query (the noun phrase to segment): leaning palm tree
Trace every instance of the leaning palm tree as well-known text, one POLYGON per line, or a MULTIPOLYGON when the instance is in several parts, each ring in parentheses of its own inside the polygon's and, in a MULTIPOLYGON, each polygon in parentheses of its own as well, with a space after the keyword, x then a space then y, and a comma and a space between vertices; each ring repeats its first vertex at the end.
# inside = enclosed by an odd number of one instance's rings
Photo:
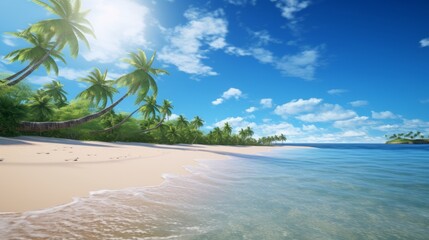
POLYGON ((150 60, 146 62, 146 57, 143 51, 139 50, 138 54, 132 53, 130 54, 131 58, 124 60, 136 68, 133 72, 127 74, 121 77, 117 81, 118 83, 128 88, 128 92, 112 104, 98 112, 76 119, 59 122, 21 122, 18 129, 24 131, 45 131, 54 130, 73 127, 87 122, 97 118, 109 112, 122 101, 131 94, 139 93, 136 103, 137 104, 144 100, 144 96, 151 90, 153 95, 157 96, 157 85, 151 74, 155 75, 167 73, 165 70, 152 68, 151 66, 155 58, 155 54, 153 54, 150 60))
POLYGON ((44 92, 52 98, 58 107, 62 106, 66 103, 67 99, 66 95, 67 93, 63 88, 64 86, 58 81, 53 80, 51 83, 45 84, 43 88, 44 92))
POLYGON ((50 4, 44 2, 40 0, 33 0, 33 2, 40 5, 55 15, 59 16, 59 18, 44 20, 31 25, 27 31, 45 35, 47 39, 51 40, 54 42, 41 58, 35 61, 30 63, 30 67, 27 66, 27 70, 20 72, 23 73, 9 84, 13 85, 16 84, 24 79, 29 75, 48 59, 52 52, 57 51, 61 51, 65 46, 69 46, 71 57, 77 57, 79 50, 79 40, 82 40, 87 46, 89 49, 89 43, 84 34, 89 34, 95 37, 90 23, 85 16, 90 12, 88 11, 81 11, 81 0, 49 0, 50 4))
POLYGON ((113 87, 114 81, 112 80, 107 80, 107 70, 103 73, 97 68, 90 72, 89 76, 79 79, 83 82, 89 83, 92 85, 77 95, 78 98, 86 99, 97 106, 98 106, 100 102, 102 103, 100 107, 105 108, 109 98, 112 103, 113 101, 113 95, 118 92, 116 88, 113 87))
MULTIPOLYGON (((4 58, 9 60, 11 62, 30 62, 25 68, 18 72, 4 79, 5 80, 12 80, 17 77, 21 74, 26 71, 35 63, 44 57, 49 52, 46 58, 42 63, 48 74, 52 69, 58 76, 58 66, 55 60, 55 58, 65 63, 65 60, 62 56, 61 52, 53 49, 53 43, 47 38, 45 34, 37 33, 31 33, 29 30, 13 33, 8 33, 16 37, 24 39, 33 46, 13 51, 6 55, 4 58)), ((7 85, 11 86, 16 84, 20 81, 14 80, 16 81, 10 81, 7 85)))

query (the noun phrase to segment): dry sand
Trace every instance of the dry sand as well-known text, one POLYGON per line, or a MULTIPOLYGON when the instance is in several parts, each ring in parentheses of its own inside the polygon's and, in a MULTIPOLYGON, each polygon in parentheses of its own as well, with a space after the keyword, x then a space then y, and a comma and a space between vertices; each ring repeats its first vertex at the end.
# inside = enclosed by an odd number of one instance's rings
POLYGON ((198 145, 157 145, 138 143, 111 143, 36 137, 0 138, 0 212, 21 212, 42 209, 72 202, 73 197, 81 197, 88 196, 89 192, 99 190, 113 190, 133 187, 152 186, 162 183, 164 173, 179 175, 188 173, 183 166, 196 164, 197 159, 227 159, 231 157, 245 157, 249 155, 256 155, 279 148, 267 147, 214 146, 198 145))

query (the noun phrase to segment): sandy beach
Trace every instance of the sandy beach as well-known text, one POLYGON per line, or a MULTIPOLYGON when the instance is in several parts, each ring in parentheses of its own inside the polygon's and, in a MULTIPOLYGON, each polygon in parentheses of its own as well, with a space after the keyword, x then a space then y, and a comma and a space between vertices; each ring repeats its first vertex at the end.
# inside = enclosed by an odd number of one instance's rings
POLYGON ((162 174, 168 174, 179 175, 188 173, 184 166, 198 164, 196 160, 203 159, 221 160, 233 157, 245 157, 251 155, 258 155, 281 147, 262 147, 187 145, 162 145, 138 143, 112 143, 37 137, 21 137, 17 138, 0 138, 0 190, 1 194, 0 203, 0 212, 20 212, 43 209, 72 202, 73 197, 87 197, 91 191, 106 190, 114 190, 135 187, 160 185, 163 181, 162 174))

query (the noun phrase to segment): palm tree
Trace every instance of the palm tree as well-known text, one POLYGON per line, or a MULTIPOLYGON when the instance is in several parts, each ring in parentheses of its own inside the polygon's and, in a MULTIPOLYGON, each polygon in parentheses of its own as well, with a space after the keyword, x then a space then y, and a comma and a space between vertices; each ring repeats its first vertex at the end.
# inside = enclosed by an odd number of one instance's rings
POLYGON ((212 132, 214 143, 218 144, 222 142, 222 131, 219 127, 215 127, 212 131, 212 132))
POLYGON ((232 128, 228 122, 226 122, 223 127, 223 131, 226 136, 230 136, 232 132, 232 128))
MULTIPOLYGON (((62 56, 61 52, 53 49, 53 43, 48 40, 45 34, 37 33, 32 33, 28 30, 15 33, 8 33, 16 37, 21 38, 32 44, 32 47, 25 48, 16 50, 9 53, 4 58, 9 60, 10 62, 14 62, 18 61, 22 63, 27 61, 30 62, 29 65, 20 71, 4 79, 5 80, 12 80, 21 74, 26 71, 35 63, 39 60, 43 58, 49 52, 48 56, 46 58, 42 63, 48 73, 52 70, 54 70, 55 74, 58 75, 58 66, 55 59, 58 59, 65 63, 65 60, 62 56)), ((15 80, 8 83, 7 85, 11 86, 16 84, 20 81, 15 80)))
POLYGON ((95 37, 90 25, 90 22, 85 18, 89 11, 81 12, 81 0, 49 0, 50 4, 44 2, 40 0, 33 0, 35 3, 40 5, 55 15, 59 16, 60 18, 44 20, 31 25, 27 31, 46 35, 46 39, 54 39, 54 43, 50 47, 43 57, 34 62, 29 63, 31 66, 25 71, 23 71, 21 76, 11 82, 10 85, 16 84, 24 79, 29 75, 48 59, 50 55, 53 51, 61 51, 66 46, 68 46, 72 57, 77 57, 79 50, 79 45, 78 40, 83 40, 89 49, 89 44, 84 34, 89 34, 95 37))
POLYGON ((187 127, 189 123, 186 118, 182 115, 179 115, 179 116, 176 121, 177 121, 176 123, 178 128, 183 128, 187 127))
POLYGON ((286 136, 284 134, 280 134, 279 139, 282 143, 287 140, 286 136))
POLYGON ((30 112, 37 121, 44 121, 49 120, 52 116, 54 112, 54 106, 53 106, 51 101, 51 97, 47 95, 44 91, 40 90, 38 90, 36 94, 31 97, 28 105, 29 109, 30 112))
POLYGON ((146 104, 141 107, 140 109, 143 114, 143 116, 146 120, 147 119, 149 118, 154 119, 156 115, 160 110, 159 111, 160 106, 157 104, 155 96, 147 96, 145 99, 146 104))
POLYGON ((45 93, 51 97, 53 97, 52 98, 56 104, 57 107, 61 107, 64 106, 67 100, 66 94, 67 94, 65 90, 63 88, 64 86, 58 81, 53 80, 51 83, 45 84, 43 89, 45 93))
POLYGON ((177 140, 180 136, 178 132, 176 127, 174 126, 169 126, 169 129, 167 131, 167 135, 169 138, 169 139, 173 144, 177 142, 177 140))
POLYGON ((89 76, 80 79, 80 81, 86 82, 91 84, 91 86, 83 91, 76 96, 79 98, 86 99, 97 106, 102 101, 101 108, 105 108, 107 104, 108 98, 113 103, 113 95, 118 92, 116 88, 113 87, 114 81, 112 80, 106 80, 107 76, 107 70, 103 73, 96 67, 92 72, 90 72, 89 76))
POLYGON ((121 77, 117 81, 122 85, 128 87, 128 92, 115 102, 109 106, 98 112, 76 119, 59 122, 21 122, 19 125, 19 130, 26 131, 45 131, 54 130, 73 127, 87 122, 97 118, 109 112, 129 95, 139 92, 136 103, 138 104, 144 100, 143 94, 145 97, 151 89, 154 96, 157 94, 157 86, 155 81, 150 74, 158 75, 159 74, 167 73, 166 70, 150 68, 154 60, 155 54, 153 54, 149 62, 146 62, 146 57, 143 51, 139 50, 138 54, 131 53, 131 59, 125 59, 125 61, 129 63, 137 69, 121 77))
POLYGON ((204 121, 198 116, 195 116, 193 120, 192 120, 190 124, 191 124, 196 132, 195 137, 192 142, 191 144, 195 144, 194 143, 198 136, 198 129, 204 125, 204 121))

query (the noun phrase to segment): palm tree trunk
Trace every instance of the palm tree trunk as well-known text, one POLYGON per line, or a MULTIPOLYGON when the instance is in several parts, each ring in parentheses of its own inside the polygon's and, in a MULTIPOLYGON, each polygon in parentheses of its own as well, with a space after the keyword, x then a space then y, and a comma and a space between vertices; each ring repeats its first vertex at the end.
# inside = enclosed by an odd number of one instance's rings
POLYGON ((164 115, 160 122, 156 123, 158 124, 152 128, 146 129, 142 131, 142 133, 146 133, 154 130, 160 127, 163 123, 165 119, 166 115, 164 115))
POLYGON ((30 64, 23 69, 16 73, 2 80, 10 81, 12 80, 27 70, 32 66, 33 62, 30 63, 30 64))
POLYGON ((101 116, 112 110, 116 106, 128 96, 131 92, 127 92, 127 93, 110 106, 96 113, 85 116, 81 118, 64 121, 58 122, 28 122, 24 121, 19 124, 18 129, 20 131, 46 131, 62 129, 66 128, 70 128, 88 122, 101 116))
POLYGON ((50 51, 48 51, 42 58, 29 68, 29 70, 25 72, 25 73, 15 80, 11 81, 6 85, 11 86, 12 86, 17 84, 23 80, 38 68, 50 55, 50 51))
POLYGON ((59 42, 56 42, 52 48, 46 52, 46 54, 39 60, 32 65, 31 63, 28 67, 31 66, 25 73, 15 80, 9 82, 7 85, 10 86, 16 85, 18 83, 23 80, 33 72, 42 64, 44 63, 46 59, 50 56, 51 52, 59 45, 59 42))

